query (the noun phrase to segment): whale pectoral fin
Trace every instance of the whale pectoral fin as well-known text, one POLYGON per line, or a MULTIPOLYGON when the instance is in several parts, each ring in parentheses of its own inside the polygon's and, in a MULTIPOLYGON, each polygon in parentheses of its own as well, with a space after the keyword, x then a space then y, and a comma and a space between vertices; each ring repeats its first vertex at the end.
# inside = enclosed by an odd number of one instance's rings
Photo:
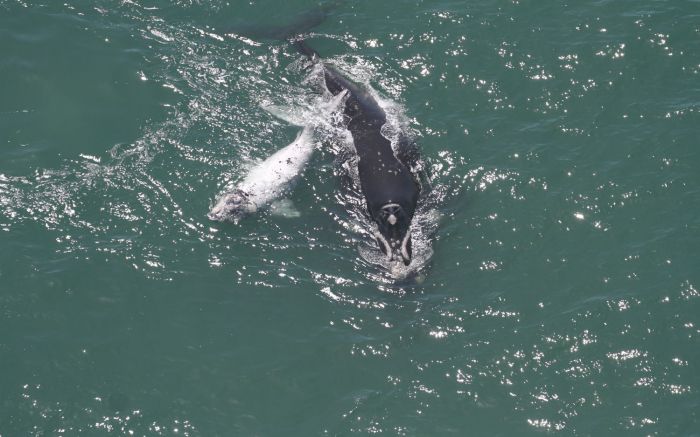
POLYGON ((291 199, 280 199, 275 201, 270 204, 270 210, 273 215, 288 218, 297 218, 301 216, 301 212, 297 209, 291 199))
MULTIPOLYGON (((298 107, 277 105, 264 102, 260 104, 261 108, 275 117, 294 126, 298 126, 303 127, 309 125, 309 119, 313 114, 298 107)), ((332 97, 329 101, 322 104, 315 110, 324 115, 338 111, 342 106, 348 93, 347 89, 332 97)))
POLYGON ((348 89, 344 89, 333 96, 328 102, 323 105, 323 109, 329 112, 334 112, 338 110, 345 102, 345 100, 349 93, 348 89))

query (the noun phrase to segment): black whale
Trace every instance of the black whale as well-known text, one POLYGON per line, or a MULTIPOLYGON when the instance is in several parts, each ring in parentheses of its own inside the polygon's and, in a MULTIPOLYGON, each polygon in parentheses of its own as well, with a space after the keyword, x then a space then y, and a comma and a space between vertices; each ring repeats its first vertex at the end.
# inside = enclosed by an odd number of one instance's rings
POLYGON ((349 93, 343 110, 348 119, 347 127, 351 134, 358 157, 358 166, 361 189, 366 201, 369 216, 377 225, 379 231, 374 233, 380 248, 390 259, 399 258, 408 266, 412 259, 411 237, 411 222, 415 213, 421 189, 419 180, 411 170, 417 159, 416 149, 404 138, 400 141, 398 154, 394 152, 391 142, 381 134, 381 129, 387 121, 385 113, 370 92, 349 80, 339 71, 332 66, 321 63, 319 55, 303 40, 292 41, 298 50, 323 67, 326 87, 334 96, 346 89, 349 93))

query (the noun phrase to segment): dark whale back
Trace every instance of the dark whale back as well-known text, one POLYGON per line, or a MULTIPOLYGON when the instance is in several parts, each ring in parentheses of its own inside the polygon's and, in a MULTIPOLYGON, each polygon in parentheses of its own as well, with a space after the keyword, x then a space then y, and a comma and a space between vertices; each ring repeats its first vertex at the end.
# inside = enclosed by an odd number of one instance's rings
MULTIPOLYGON (((393 251, 398 251, 406 266, 411 262, 411 236, 410 229, 420 192, 420 183, 411 170, 409 151, 400 152, 397 156, 390 141, 382 135, 381 131, 387 120, 386 114, 371 93, 348 79, 331 65, 322 64, 326 87, 334 96, 346 90, 348 94, 343 113, 349 118, 347 127, 351 134, 358 158, 358 168, 360 183, 370 217, 377 224, 379 233, 374 233, 380 248, 390 259, 394 259, 393 251)), ((291 41, 300 52, 306 55, 314 62, 320 62, 320 56, 302 40, 291 41)), ((405 146, 405 138, 399 138, 397 148, 405 146)))
POLYGON ((381 134, 381 128, 386 122, 386 114, 373 96, 367 91, 347 79, 331 66, 325 66, 325 80, 327 88, 334 95, 346 88, 349 92, 344 111, 349 120, 348 125, 359 158, 358 167, 362 191, 367 201, 367 205, 371 216, 376 219, 382 206, 393 203, 401 205, 410 220, 413 216, 420 191, 419 184, 406 163, 396 157, 390 141, 381 134))

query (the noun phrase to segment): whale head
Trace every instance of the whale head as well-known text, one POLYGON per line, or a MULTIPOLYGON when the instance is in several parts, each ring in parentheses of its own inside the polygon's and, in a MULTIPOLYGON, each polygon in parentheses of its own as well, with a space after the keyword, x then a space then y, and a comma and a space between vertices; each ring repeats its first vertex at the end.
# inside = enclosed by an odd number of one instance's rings
POLYGON ((410 228, 410 218, 399 204, 393 203, 388 203, 381 207, 374 217, 374 219, 378 226, 378 230, 375 234, 380 250, 387 256, 389 260, 398 259, 402 260, 405 265, 409 265, 412 258, 412 252, 410 228))
POLYGON ((257 206, 250 200, 248 195, 243 191, 237 188, 237 190, 224 194, 218 201, 208 214, 208 219, 216 221, 231 221, 236 223, 242 218, 247 215, 257 211, 257 206))

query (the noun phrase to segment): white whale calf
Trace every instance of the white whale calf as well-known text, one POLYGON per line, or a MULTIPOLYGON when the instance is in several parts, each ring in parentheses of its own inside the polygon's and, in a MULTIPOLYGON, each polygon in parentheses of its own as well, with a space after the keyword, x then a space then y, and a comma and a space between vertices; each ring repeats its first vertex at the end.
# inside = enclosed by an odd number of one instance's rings
POLYGON ((313 128, 307 125, 292 143, 278 151, 252 169, 233 191, 224 194, 210 211, 208 216, 211 220, 236 222, 246 215, 254 213, 259 209, 268 205, 289 192, 295 179, 300 175, 314 151, 313 128))
MULTIPOLYGON (((237 185, 235 189, 222 195, 208 214, 209 219, 217 221, 231 221, 236 223, 246 215, 254 213, 289 193, 296 179, 300 176, 313 153, 315 147, 314 134, 314 122, 306 125, 297 137, 292 143, 281 149, 250 170, 244 179, 237 185)), ((336 110, 345 97, 343 93, 320 107, 321 111, 327 114, 336 110)))

